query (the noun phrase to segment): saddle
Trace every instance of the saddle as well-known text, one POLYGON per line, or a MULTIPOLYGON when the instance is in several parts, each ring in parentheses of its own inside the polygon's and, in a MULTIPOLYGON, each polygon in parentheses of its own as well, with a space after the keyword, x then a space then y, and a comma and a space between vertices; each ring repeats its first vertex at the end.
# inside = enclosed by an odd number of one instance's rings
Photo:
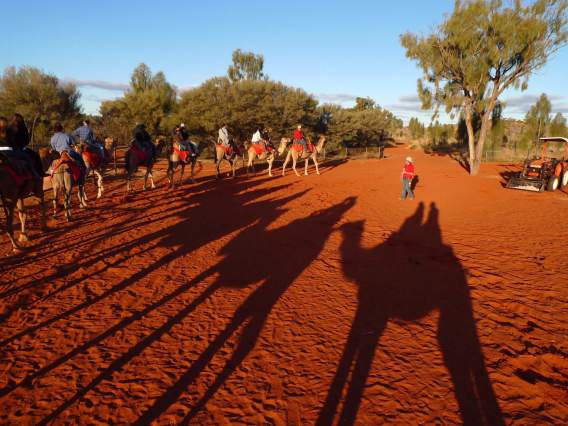
POLYGON ((2 163, 0 166, 9 173, 14 180, 17 187, 21 186, 27 182, 33 180, 32 173, 24 169, 20 169, 18 172, 12 164, 8 163, 2 163))
POLYGON ((3 154, 0 158, 1 158, 0 166, 9 173, 14 180, 17 186, 22 186, 26 182, 33 179, 32 170, 33 166, 30 162, 22 160, 17 158, 13 158, 3 154))
MULTIPOLYGON (((296 152, 301 153, 305 152, 304 151, 304 146, 301 144, 297 143, 293 143, 293 148, 296 152)), ((309 153, 313 153, 314 151, 314 149, 313 144, 309 143, 307 143, 307 152, 309 153)))
POLYGON ((87 149, 83 151, 82 155, 88 162, 92 167, 93 168, 98 168, 102 162, 103 159, 98 150, 96 151, 92 148, 91 147, 92 150, 87 149))
POLYGON ((149 158, 149 153, 143 150, 142 150, 135 145, 133 144, 131 148, 132 151, 135 155, 138 160, 139 163, 145 163, 149 158))
POLYGON ((52 169, 51 176, 49 177, 53 178, 53 176, 62 165, 65 164, 69 167, 74 182, 78 182, 81 178, 84 172, 82 168, 71 158, 67 152, 63 152, 60 157, 55 164, 52 169))

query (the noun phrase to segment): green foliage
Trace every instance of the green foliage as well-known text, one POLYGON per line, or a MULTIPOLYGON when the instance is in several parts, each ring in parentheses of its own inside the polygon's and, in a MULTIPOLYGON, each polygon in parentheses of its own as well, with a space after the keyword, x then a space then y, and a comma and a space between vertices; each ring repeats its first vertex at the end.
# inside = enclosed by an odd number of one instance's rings
POLYGON ((456 131, 454 125, 450 124, 442 124, 437 120, 430 124, 427 129, 428 139, 429 137, 430 146, 434 148, 439 147, 447 146, 451 143, 453 138, 456 131))
POLYGON ((550 123, 549 130, 549 135, 551 136, 568 137, 568 130, 566 118, 560 113, 557 113, 550 123))
POLYGON ((36 68, 25 66, 20 68, 10 67, 6 69, 0 81, 0 114, 7 117, 17 112, 23 115, 29 128, 33 133, 33 137, 36 142, 45 143, 50 135, 51 126, 57 121, 61 121, 66 127, 73 125, 79 120, 81 113, 79 103, 80 94, 73 84, 62 84, 55 76, 47 74, 36 68))
POLYGON ((357 111, 370 110, 374 109, 376 105, 375 101, 372 99, 368 97, 363 98, 361 97, 357 97, 353 109, 357 111))
POLYGON ((240 141, 250 140, 254 131, 259 127, 272 128, 272 139, 289 136, 298 124, 302 124, 308 132, 314 130, 317 120, 317 115, 316 111, 317 101, 301 89, 292 88, 277 82, 262 80, 242 80, 231 84, 228 78, 221 77, 208 80, 200 86, 183 93, 180 101, 179 116, 187 125, 191 133, 203 138, 216 139, 216 132, 223 124, 227 124, 231 135, 240 141))
POLYGON ((408 126, 411 133, 412 138, 415 139, 419 139, 424 136, 425 132, 425 128, 423 124, 416 118, 412 117, 409 122, 408 126))
POLYGON ((530 75, 545 64, 549 56, 565 44, 568 36, 566 29, 568 0, 537 0, 524 7, 521 1, 504 4, 502 0, 476 0, 464 1, 456 0, 454 12, 430 35, 423 38, 409 32, 401 36, 401 42, 406 51, 407 57, 418 62, 425 77, 418 82, 418 92, 424 109, 435 108, 435 116, 441 106, 450 114, 463 112, 468 135, 470 167, 471 174, 477 173, 486 136, 491 126, 492 113, 499 96, 509 87, 525 90, 530 75), (475 114, 479 115, 481 122, 479 132, 474 132, 473 123, 475 114))
POLYGON ((357 107, 350 109, 343 109, 337 106, 324 106, 323 110, 327 111, 329 119, 326 134, 328 138, 328 147, 332 150, 344 145, 350 147, 358 147, 375 146, 383 144, 386 139, 390 138, 393 131, 402 127, 402 121, 395 116, 389 111, 378 106, 370 98, 365 98, 367 106, 372 104, 372 107, 367 107, 363 108, 357 107))
POLYGON ((263 73, 264 59, 263 55, 255 54, 252 52, 244 52, 237 48, 232 55, 232 64, 228 69, 227 73, 228 77, 231 82, 237 82, 243 80, 267 80, 268 76, 263 73))
POLYGON ((542 94, 534 105, 530 108, 525 117, 525 125, 521 141, 523 146, 527 146, 531 143, 548 134, 548 128, 551 121, 550 115, 552 106, 546 94, 542 94))
POLYGON ((144 64, 140 64, 133 72, 129 89, 122 98, 103 102, 100 109, 103 120, 104 133, 115 135, 124 141, 129 139, 131 131, 138 122, 145 123, 150 132, 157 134, 170 132, 174 125, 175 119, 174 115, 177 107, 177 96, 175 88, 168 83, 162 71, 153 75, 150 69, 144 64))

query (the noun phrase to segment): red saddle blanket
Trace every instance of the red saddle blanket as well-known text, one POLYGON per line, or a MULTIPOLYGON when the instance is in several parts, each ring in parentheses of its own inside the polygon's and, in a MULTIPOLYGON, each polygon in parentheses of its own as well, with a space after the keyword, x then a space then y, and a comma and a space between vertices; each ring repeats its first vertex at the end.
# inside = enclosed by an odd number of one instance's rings
POLYGON ((189 160, 191 153, 190 151, 185 151, 181 150, 176 147, 174 147, 174 153, 175 151, 178 155, 180 160, 185 163, 189 160))
POLYGON ((139 163, 144 163, 148 158, 148 153, 138 148, 134 145, 131 148, 132 152, 136 155, 137 158, 139 163))
MULTIPOLYGON (((299 153, 302 153, 304 150, 304 146, 301 144, 297 143, 293 143, 293 149, 299 153)), ((307 150, 310 154, 311 153, 314 151, 313 146, 312 144, 308 144, 307 146, 307 150)))
POLYGON ((78 166, 74 161, 63 158, 63 159, 58 160, 52 170, 51 177, 56 173, 59 168, 60 167, 64 164, 68 165, 71 171, 71 174, 74 182, 78 182, 80 180, 82 173, 81 167, 78 166))
POLYGON ((82 154, 83 157, 90 166, 95 169, 99 167, 102 161, 102 156, 98 153, 91 151, 85 150, 82 154))
POLYGON ((8 164, 2 164, 1 167, 3 167, 11 176, 14 180, 16 184, 16 186, 21 186, 27 181, 32 179, 32 177, 31 173, 26 171, 24 174, 20 174, 15 171, 13 167, 8 164))

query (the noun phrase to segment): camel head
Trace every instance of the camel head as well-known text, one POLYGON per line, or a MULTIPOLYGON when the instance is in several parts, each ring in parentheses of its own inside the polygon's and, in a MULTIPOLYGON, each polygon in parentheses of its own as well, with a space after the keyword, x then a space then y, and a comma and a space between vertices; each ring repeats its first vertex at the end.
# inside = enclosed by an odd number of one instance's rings
POLYGON ((278 154, 282 154, 285 150, 288 144, 290 143, 291 139, 289 138, 282 138, 280 142, 279 146, 277 150, 278 154))

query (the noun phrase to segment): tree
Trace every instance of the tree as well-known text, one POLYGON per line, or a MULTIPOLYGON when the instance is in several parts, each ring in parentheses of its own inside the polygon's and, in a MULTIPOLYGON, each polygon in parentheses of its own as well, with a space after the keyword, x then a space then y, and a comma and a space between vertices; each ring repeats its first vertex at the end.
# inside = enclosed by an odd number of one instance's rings
POLYGON ((555 116, 552 120, 550 124, 549 131, 549 135, 551 136, 568 137, 568 131, 566 118, 559 112, 555 116))
POLYGON ((424 126, 417 118, 413 117, 409 120, 409 124, 408 126, 411 133, 412 138, 414 139, 418 139, 424 136, 425 131, 425 127, 424 126))
POLYGON ((101 113, 105 129, 108 134, 119 135, 122 139, 129 138, 129 133, 137 121, 145 124, 152 133, 168 133, 174 125, 176 119, 175 114, 177 107, 177 93, 174 87, 168 83, 163 72, 152 73, 148 66, 142 63, 134 69, 131 78, 130 88, 122 98, 114 100, 103 102, 101 106, 101 113))
POLYGON ((27 66, 19 68, 11 67, 6 69, 0 81, 0 115, 9 116, 17 112, 22 114, 31 132, 32 142, 36 139, 45 140, 49 135, 51 125, 56 121, 61 121, 64 125, 76 122, 81 114, 79 103, 80 94, 74 84, 62 84, 55 76, 47 74, 36 68, 27 66))
POLYGON ((530 76, 545 64, 550 55, 565 45, 568 35, 566 29, 568 0, 536 0, 526 7, 518 0, 508 7, 503 5, 503 0, 476 0, 464 1, 456 0, 453 13, 430 36, 422 37, 409 33, 401 35, 401 43, 406 50, 407 57, 418 62, 424 74, 424 78, 418 81, 418 92, 424 109, 435 108, 434 116, 443 105, 447 113, 463 112, 468 135, 469 165, 471 175, 476 175, 479 171, 484 143, 491 125, 492 113, 500 95, 509 87, 525 90, 530 76), (475 135, 473 124, 475 113, 482 117, 479 133, 475 135))
POLYGON ((352 108, 357 111, 366 110, 370 110, 374 108, 375 108, 376 104, 374 100, 368 97, 364 98, 360 97, 357 97, 355 101, 355 106, 352 108))
POLYGON ((179 118, 183 119, 192 134, 204 139, 216 139, 216 133, 220 126, 224 124, 228 125, 231 135, 240 141, 249 140, 254 132, 258 127, 270 127, 272 131, 272 138, 276 140, 283 136, 290 136, 297 124, 302 124, 308 132, 313 131, 318 119, 316 110, 317 102, 313 97, 302 90, 286 86, 281 83, 263 80, 244 80, 231 83, 229 79, 224 77, 217 77, 207 81, 198 87, 182 93, 179 110, 179 118))
POLYGON ((552 106, 546 94, 542 94, 534 105, 531 106, 525 117, 525 125, 522 140, 525 144, 528 144, 547 134, 548 127, 551 121, 550 117, 552 106))
POLYGON ((237 48, 232 55, 232 64, 228 69, 227 73, 231 82, 235 82, 243 80, 267 80, 268 76, 263 73, 264 59, 263 55, 259 54, 258 55, 251 52, 244 52, 237 48))

